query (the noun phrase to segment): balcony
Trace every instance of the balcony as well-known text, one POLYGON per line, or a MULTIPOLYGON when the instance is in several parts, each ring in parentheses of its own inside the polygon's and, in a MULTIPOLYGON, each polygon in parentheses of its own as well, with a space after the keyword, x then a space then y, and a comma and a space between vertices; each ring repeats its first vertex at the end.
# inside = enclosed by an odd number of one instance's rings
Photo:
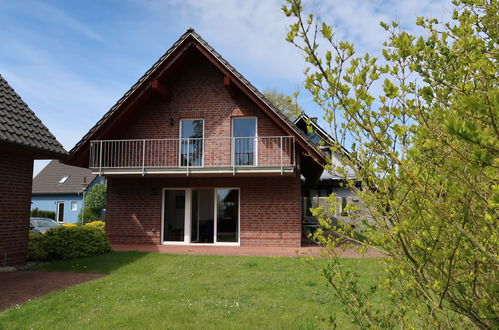
POLYGON ((217 138, 150 139, 122 140, 99 140, 91 141, 90 145, 89 166, 94 174, 105 175, 229 175, 243 174, 252 175, 256 174, 265 175, 289 175, 295 172, 295 141, 293 136, 271 136, 269 137, 239 137, 217 138))

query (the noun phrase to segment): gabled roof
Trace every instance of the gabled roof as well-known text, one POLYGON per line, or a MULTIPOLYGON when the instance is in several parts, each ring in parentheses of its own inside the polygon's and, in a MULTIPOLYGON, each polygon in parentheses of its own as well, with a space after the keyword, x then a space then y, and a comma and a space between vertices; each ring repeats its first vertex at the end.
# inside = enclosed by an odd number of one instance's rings
POLYGON ((74 193, 74 194, 83 192, 84 188, 95 179, 96 175, 92 175, 91 170, 84 168, 62 164, 57 160, 53 160, 33 179, 32 192, 34 194, 61 194, 74 193), (66 176, 67 180, 63 180, 66 176))
POLYGON ((35 114, 14 90, 0 74, 0 143, 4 143, 14 145, 33 150, 39 153, 54 156, 58 158, 66 156, 67 152, 35 114))
POLYGON ((237 87, 261 108, 289 134, 296 137, 297 144, 303 148, 311 156, 318 161, 324 162, 324 154, 310 142, 306 135, 302 132, 283 114, 260 92, 204 40, 192 29, 188 29, 180 38, 125 94, 90 130, 75 146, 70 152, 71 156, 67 163, 71 164, 74 159, 75 155, 79 152, 83 145, 87 144, 91 139, 95 139, 95 135, 116 116, 128 106, 144 92, 145 88, 162 73, 165 69, 162 67, 176 61, 189 46, 194 46, 216 66, 220 70, 231 79, 237 87))
MULTIPOLYGON (((314 120, 306 114, 302 112, 299 117, 295 119, 294 124, 299 128, 299 124, 306 125, 306 126, 311 125, 313 132, 317 134, 319 138, 324 142, 324 146, 320 146, 319 144, 315 144, 307 135, 307 138, 319 148, 327 148, 332 145, 336 144, 336 140, 328 133, 314 120)), ((336 180, 341 180, 345 178, 337 173, 330 173, 325 171, 321 174, 320 180, 325 180, 329 179, 336 180)), ((351 168, 347 166, 347 179, 355 179, 355 174, 351 168)), ((351 156, 347 149, 341 145, 340 148, 341 154, 346 157, 350 158, 351 156)), ((342 160, 335 156, 333 157, 338 159, 336 160, 340 162, 342 160)))
MULTIPOLYGON (((336 140, 319 125, 318 125, 316 121, 303 112, 293 121, 294 125, 298 125, 298 123, 303 122, 303 123, 312 127, 314 133, 317 133, 321 139, 325 144, 325 146, 336 144, 336 140)), ((343 154, 349 158, 350 154, 347 149, 342 146, 340 146, 343 154)), ((307 139, 311 140, 310 139, 307 134, 307 139)), ((314 141, 309 141, 312 143, 314 141)))

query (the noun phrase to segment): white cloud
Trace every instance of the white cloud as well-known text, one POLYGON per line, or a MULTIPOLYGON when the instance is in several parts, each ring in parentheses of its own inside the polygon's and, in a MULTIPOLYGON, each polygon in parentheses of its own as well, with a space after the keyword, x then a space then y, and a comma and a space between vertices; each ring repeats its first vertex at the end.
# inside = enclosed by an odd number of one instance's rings
MULTIPOLYGON (((90 18, 40 1, 0 1, 0 20, 3 24, 0 34, 0 44, 5 46, 0 53, 0 71, 26 101, 66 148, 70 149, 140 76, 188 27, 192 27, 223 56, 260 89, 273 88, 290 93, 302 82, 304 63, 302 53, 284 40, 291 20, 283 15, 280 9, 283 1, 275 0, 181 0, 110 2, 104 6, 117 6, 109 10, 115 13, 107 22, 94 25, 90 18), (50 32, 35 27, 50 26, 50 32)), ((414 23, 417 16, 449 17, 450 0, 374 0, 324 1, 312 0, 304 2, 310 10, 320 13, 321 18, 336 28, 338 38, 351 40, 360 52, 378 50, 386 35, 379 26, 379 20, 390 21, 396 19, 406 28, 415 31, 414 23)), ((318 110, 303 90, 300 101, 312 115, 318 115, 318 110)))
POLYGON ((64 12, 56 7, 52 6, 45 2, 30 0, 25 0, 23 1, 0 1, 0 8, 28 16, 32 19, 41 21, 49 25, 57 25, 61 29, 70 29, 88 38, 103 42, 104 41, 103 37, 88 25, 85 24, 64 12))

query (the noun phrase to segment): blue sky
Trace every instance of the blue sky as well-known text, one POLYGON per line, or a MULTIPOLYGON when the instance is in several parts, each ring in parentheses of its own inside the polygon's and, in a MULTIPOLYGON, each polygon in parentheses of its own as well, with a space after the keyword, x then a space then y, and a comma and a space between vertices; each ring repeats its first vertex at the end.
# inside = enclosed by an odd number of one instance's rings
MULTIPOLYGON (((0 0, 0 72, 63 145, 69 151, 94 124, 163 53, 191 26, 260 90, 275 88, 289 94, 302 84, 304 64, 300 53, 284 40, 289 20, 280 11, 282 0, 160 0, 154 1, 126 0, 70 1, 0 0)), ((449 17, 451 8, 450 0, 382 0, 316 1, 312 0, 304 2, 335 27, 338 38, 353 41, 359 51, 377 51, 386 36, 377 22, 398 19, 404 28, 412 30, 416 16, 449 17)), ((309 113, 320 117, 320 112, 314 105, 306 91, 302 90, 299 101, 309 113)), ((35 174, 45 165, 47 161, 36 161, 35 174)))

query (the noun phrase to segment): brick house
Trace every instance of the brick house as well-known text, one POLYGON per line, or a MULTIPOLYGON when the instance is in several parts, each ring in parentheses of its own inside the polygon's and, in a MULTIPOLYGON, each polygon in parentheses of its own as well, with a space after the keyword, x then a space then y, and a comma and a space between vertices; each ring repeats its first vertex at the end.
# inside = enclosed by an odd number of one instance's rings
POLYGON ((29 218, 31 199, 33 168, 33 159, 41 159, 64 158, 68 154, 61 145, 18 95, 2 76, 0 76, 0 208, 0 267, 17 265, 26 263, 28 244, 29 218))
POLYGON ((301 177, 318 178, 323 170, 324 154, 291 122, 283 115, 254 87, 195 32, 190 28, 131 88, 82 139, 70 152, 69 165, 89 167, 93 173, 106 176, 108 181, 106 220, 106 233, 113 244, 188 244, 278 246, 299 246, 301 241, 301 177))

